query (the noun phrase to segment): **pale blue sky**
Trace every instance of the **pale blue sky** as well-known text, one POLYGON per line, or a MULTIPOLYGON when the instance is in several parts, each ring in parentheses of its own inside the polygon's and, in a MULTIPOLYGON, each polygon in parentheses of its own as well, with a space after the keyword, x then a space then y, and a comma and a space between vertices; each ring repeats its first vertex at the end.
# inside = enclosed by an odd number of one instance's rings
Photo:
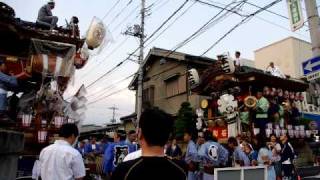
MULTIPOLYGON (((126 27, 140 22, 139 18, 136 18, 139 13, 139 9, 133 10, 140 4, 140 0, 132 0, 132 3, 126 7, 129 0, 121 0, 119 3, 104 20, 114 39, 114 42, 105 47, 100 54, 94 56, 82 70, 76 72, 75 80, 66 93, 67 97, 83 84, 87 85, 93 81, 102 74, 113 67, 121 61, 138 46, 138 40, 132 37, 128 38, 124 45, 111 55, 110 54, 117 46, 127 38, 126 36, 119 34, 125 31, 126 27), (130 16, 124 23, 120 23, 126 16, 130 16), (121 10, 123 12, 115 19, 121 10), (119 23, 120 27, 116 27, 119 23), (130 15, 129 13, 135 11, 130 15)), ((290 31, 289 21, 278 16, 263 11, 258 17, 243 25, 222 41, 206 55, 214 58, 217 54, 229 51, 232 55, 235 50, 241 50, 243 58, 254 59, 254 50, 289 36, 293 36, 310 42, 308 29, 304 27, 294 33, 290 31), (265 20, 274 23, 274 25, 264 21, 265 20)), ((146 48, 145 53, 152 47, 158 47, 167 49, 171 49, 190 35, 216 14, 220 10, 196 2, 179 20, 155 41, 146 48)), ((53 11, 53 14, 59 17, 59 25, 65 25, 65 19, 69 19, 74 15, 79 17, 81 34, 84 35, 91 21, 94 16, 101 18, 106 14, 117 0, 56 0, 56 7, 53 11)), ((132 113, 134 109, 134 92, 127 90, 105 99, 88 107, 87 116, 85 124, 93 123, 100 124, 107 123, 111 118, 113 112, 107 108, 116 105, 119 109, 117 112, 117 119, 122 116, 132 113)), ((242 19, 236 15, 230 15, 196 39, 177 51, 199 55, 232 27, 242 19)), ((183 0, 147 0, 147 6, 154 4, 149 11, 150 15, 146 19, 146 34, 149 35, 185 1, 183 0)), ((36 20, 38 9, 47 1, 43 0, 3 0, 15 9, 16 16, 24 20, 32 21, 36 20)), ((117 70, 96 84, 88 90, 89 94, 94 94, 94 92, 111 85, 115 82, 128 76, 136 71, 138 66, 133 62, 128 62, 117 70)), ((92 101, 114 92, 127 86, 130 81, 129 79, 113 88, 103 94, 98 94, 88 101, 92 101)), ((269 9, 285 16, 288 16, 287 7, 285 1, 283 1, 269 9)), ((249 0, 249 2, 262 6, 268 4, 274 0, 249 0)), ((247 4, 243 7, 243 14, 253 12, 257 9, 247 4)), ((202 0, 209 2, 214 2, 218 5, 227 4, 232 0, 202 0)), ((190 0, 180 13, 193 4, 193 0, 190 0)))

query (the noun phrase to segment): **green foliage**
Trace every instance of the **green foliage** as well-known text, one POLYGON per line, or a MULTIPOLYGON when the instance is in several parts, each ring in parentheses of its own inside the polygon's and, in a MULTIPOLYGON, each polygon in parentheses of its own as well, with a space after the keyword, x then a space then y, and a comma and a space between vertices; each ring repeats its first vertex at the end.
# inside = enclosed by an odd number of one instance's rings
POLYGON ((177 118, 175 122, 175 134, 178 139, 182 138, 184 133, 184 132, 189 131, 187 132, 194 133, 196 130, 196 123, 193 116, 193 112, 191 106, 189 102, 183 102, 179 110, 177 118))

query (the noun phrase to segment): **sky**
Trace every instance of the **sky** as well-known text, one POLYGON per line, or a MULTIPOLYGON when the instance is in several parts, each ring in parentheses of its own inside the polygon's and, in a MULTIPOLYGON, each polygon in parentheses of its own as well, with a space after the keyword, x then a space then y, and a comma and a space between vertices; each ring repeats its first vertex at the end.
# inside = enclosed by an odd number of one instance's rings
MULTIPOLYGON (((109 43, 105 44, 97 51, 91 52, 92 55, 85 67, 80 70, 77 70, 74 78, 64 95, 66 98, 74 94, 82 84, 88 85, 123 60, 138 47, 139 41, 134 37, 123 35, 127 28, 140 23, 139 10, 140 12, 140 0, 121 0, 116 5, 117 0, 56 0, 56 6, 52 13, 59 18, 58 26, 65 26, 65 19, 69 20, 73 15, 79 18, 79 24, 81 35, 85 36, 87 30, 93 17, 102 19, 110 33, 107 34, 108 39, 113 39, 109 43)), ((230 34, 205 55, 208 57, 215 58, 217 54, 228 52, 233 55, 236 50, 241 51, 243 58, 254 60, 254 51, 269 44, 291 36, 310 41, 308 28, 305 26, 295 32, 290 32, 290 27, 289 20, 264 11, 249 21, 238 28, 230 34)), ((115 106, 119 109, 116 112, 116 119, 130 114, 134 112, 135 100, 135 92, 126 89, 132 78, 116 83, 117 82, 131 75, 137 71, 138 65, 132 61, 128 61, 119 68, 87 89, 89 103, 94 102, 87 107, 85 124, 95 124, 102 125, 110 122, 112 116, 112 112, 109 108, 115 106)), ((181 42, 193 33, 216 14, 220 10, 215 8, 190 0, 185 6, 167 25, 171 24, 173 20, 186 10, 188 10, 164 32, 161 36, 151 43, 145 48, 144 53, 147 54, 150 48, 155 47, 167 49, 173 49, 177 44, 181 42)), ((178 51, 196 55, 200 55, 226 32, 243 19, 235 14, 231 14, 224 19, 213 26, 197 38, 181 48, 178 51)), ((186 1, 184 0, 146 0, 148 10, 145 24, 146 36, 150 35, 180 6, 186 1)), ((35 22, 39 8, 48 1, 43 0, 2 0, 15 9, 16 16, 27 21, 31 21, 35 22)), ((269 9, 288 18, 288 13, 286 1, 282 1, 269 9)), ((240 12, 242 14, 250 14, 258 9, 245 3, 240 12)), ((248 1, 261 7, 273 2, 273 0, 250 0, 248 1)), ((223 6, 233 1, 231 0, 202 0, 221 6, 223 6)), ((304 4, 302 0, 304 15, 306 18, 304 4)), ((319 5, 320 1, 316 1, 319 5)))

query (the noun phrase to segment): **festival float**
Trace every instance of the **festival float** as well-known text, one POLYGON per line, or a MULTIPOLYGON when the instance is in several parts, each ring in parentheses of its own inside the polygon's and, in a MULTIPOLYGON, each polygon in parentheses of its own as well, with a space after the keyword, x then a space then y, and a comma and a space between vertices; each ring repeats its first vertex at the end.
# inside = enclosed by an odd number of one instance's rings
POLYGON ((244 66, 238 67, 234 65, 234 61, 226 55, 220 55, 215 63, 201 74, 198 74, 195 69, 189 70, 189 81, 191 85, 191 92, 208 97, 201 102, 201 108, 196 110, 197 117, 197 127, 199 131, 204 128, 209 129, 220 142, 225 143, 230 136, 239 137, 243 136, 255 138, 260 133, 264 140, 274 133, 278 138, 282 134, 287 134, 293 141, 300 139, 306 140, 314 151, 314 154, 319 156, 319 129, 314 121, 304 119, 301 115, 293 117, 294 112, 302 112, 307 106, 305 99, 305 92, 308 88, 308 84, 305 80, 290 78, 291 77, 282 78, 274 76, 267 72, 250 67, 244 66), (269 102, 269 106, 265 113, 269 115, 269 119, 265 129, 258 128, 254 122, 255 117, 259 112, 258 100, 256 96, 257 92, 262 92, 262 94, 269 102), (278 107, 276 113, 272 112, 272 107, 278 107))
MULTIPOLYGON (((5 146, 3 154, 10 154, 20 155, 19 169, 23 175, 23 163, 29 163, 28 156, 34 161, 34 157, 39 154, 42 148, 53 142, 58 135, 58 129, 65 123, 75 123, 80 126, 84 119, 85 105, 87 101, 85 97, 86 91, 85 87, 81 86, 77 93, 68 101, 63 98, 63 95, 70 82, 73 81, 75 71, 84 67, 89 59, 89 51, 98 48, 103 42, 106 32, 104 24, 97 18, 93 19, 85 38, 81 38, 78 26, 79 20, 77 17, 72 17, 66 27, 59 27, 52 31, 47 27, 41 24, 27 21, 15 17, 15 13, 13 9, 4 3, 0 2, 0 60, 4 63, 7 68, 7 75, 14 76, 24 72, 24 76, 18 79, 18 86, 14 87, 7 86, 8 92, 8 112, 1 116, 0 123, 2 138, 6 136, 9 139, 2 139, 0 145, 5 146), (19 142, 14 142, 7 133, 12 133, 20 138, 19 142)), ((9 164, 7 166, 14 169, 16 164, 9 164)))

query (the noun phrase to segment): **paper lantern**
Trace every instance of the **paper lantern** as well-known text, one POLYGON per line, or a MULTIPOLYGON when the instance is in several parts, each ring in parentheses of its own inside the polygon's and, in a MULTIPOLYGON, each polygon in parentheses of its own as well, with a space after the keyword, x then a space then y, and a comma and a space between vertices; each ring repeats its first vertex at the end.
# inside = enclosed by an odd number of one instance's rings
POLYGON ((23 114, 22 117, 22 126, 25 127, 30 127, 30 126, 32 119, 32 115, 30 114, 23 114))
POLYGON ((304 130, 300 130, 300 137, 303 138, 305 137, 305 131, 304 130))
POLYGON ((294 136, 294 130, 290 129, 289 128, 288 133, 290 138, 293 138, 294 136))
POLYGON ((268 129, 272 129, 273 126, 272 123, 268 123, 267 126, 268 129))
POLYGON ((310 130, 306 130, 306 137, 309 138, 311 137, 312 132, 310 130))
POLYGON ((45 130, 42 130, 38 131, 38 142, 41 143, 45 143, 47 139, 47 131, 45 130))
POLYGON ((54 119, 54 124, 56 128, 60 128, 64 122, 64 117, 60 116, 56 116, 54 119))
POLYGON ((299 130, 294 130, 294 134, 295 138, 299 138, 300 132, 299 130))
POLYGON ((287 125, 287 129, 290 130, 292 130, 293 126, 291 125, 287 125))
POLYGON ((268 138, 269 138, 272 132, 272 129, 267 128, 265 131, 267 139, 268 138))
POLYGON ((274 130, 276 137, 280 137, 281 130, 280 129, 276 129, 274 130))
POLYGON ((286 129, 282 129, 281 131, 281 135, 286 135, 287 134, 287 130, 286 129))
POLYGON ((260 133, 260 129, 258 128, 254 128, 253 132, 255 136, 256 135, 260 133))

